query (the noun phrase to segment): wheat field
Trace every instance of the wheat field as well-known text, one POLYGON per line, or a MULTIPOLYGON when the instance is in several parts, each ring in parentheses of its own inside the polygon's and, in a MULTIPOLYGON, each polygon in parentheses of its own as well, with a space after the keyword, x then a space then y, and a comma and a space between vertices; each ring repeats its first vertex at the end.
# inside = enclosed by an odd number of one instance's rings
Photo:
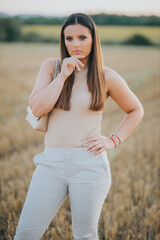
MULTIPOLYGON (((159 190, 160 184, 159 178, 160 174, 160 153, 159 149, 160 139, 160 129, 159 125, 160 107, 160 88, 159 84, 160 74, 160 49, 151 47, 117 46, 102 46, 105 65, 117 71, 125 80, 131 89, 140 100, 144 108, 144 116, 141 122, 128 138, 118 147, 107 152, 110 163, 112 179, 112 184, 108 195, 103 206, 99 222, 99 227, 98 232, 100 240, 160 240, 160 203, 159 205, 160 194, 159 190)), ((42 63, 46 58, 59 56, 59 45, 45 44, 2 43, 0 47, 1 58, 0 59, 0 127, 1 131, 0 150, 0 239, 8 240, 13 238, 29 185, 35 166, 32 160, 34 155, 43 151, 44 147, 43 143, 44 133, 34 131, 26 121, 26 108, 28 104, 28 98, 35 83, 38 71, 42 63)), ((71 220, 71 211, 68 196, 50 224, 48 229, 41 240, 73 240, 71 220)), ((106 136, 117 128, 125 115, 116 103, 109 97, 103 114, 102 127, 102 134, 106 136)))

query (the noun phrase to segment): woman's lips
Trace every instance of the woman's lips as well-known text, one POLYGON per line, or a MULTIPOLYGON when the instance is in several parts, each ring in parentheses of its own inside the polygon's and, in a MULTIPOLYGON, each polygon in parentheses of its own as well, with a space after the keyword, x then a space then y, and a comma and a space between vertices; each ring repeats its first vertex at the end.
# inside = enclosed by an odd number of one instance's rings
POLYGON ((72 52, 76 54, 82 52, 80 50, 76 50, 72 52))

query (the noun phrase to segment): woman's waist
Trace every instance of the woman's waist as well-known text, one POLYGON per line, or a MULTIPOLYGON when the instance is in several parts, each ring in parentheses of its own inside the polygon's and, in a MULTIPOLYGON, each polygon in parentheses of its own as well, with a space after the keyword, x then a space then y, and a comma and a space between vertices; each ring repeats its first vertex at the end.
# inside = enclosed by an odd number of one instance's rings
POLYGON ((45 145, 54 147, 63 148, 83 148, 87 146, 84 143, 84 142, 87 138, 95 136, 99 136, 101 133, 100 128, 97 128, 89 132, 82 132, 78 134, 77 132, 77 134, 74 132, 66 133, 68 132, 59 131, 53 132, 47 131, 45 137, 45 145))
POLYGON ((93 126, 93 127, 88 129, 82 128, 72 129, 74 128, 56 128, 52 127, 48 128, 45 137, 47 139, 53 140, 55 141, 64 143, 65 142, 77 142, 77 141, 82 143, 82 145, 84 140, 85 142, 86 138, 95 136, 100 135, 101 131, 101 126, 97 125, 99 126, 93 126))

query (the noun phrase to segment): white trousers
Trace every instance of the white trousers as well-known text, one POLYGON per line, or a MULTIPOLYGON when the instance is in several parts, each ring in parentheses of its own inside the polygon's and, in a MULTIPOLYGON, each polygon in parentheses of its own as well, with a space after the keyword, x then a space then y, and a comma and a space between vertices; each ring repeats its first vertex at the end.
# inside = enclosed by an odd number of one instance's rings
POLYGON ((16 231, 14 238, 14 240, 38 240, 42 237, 56 213, 65 200, 68 194, 70 203, 72 220, 72 226, 73 236, 75 240, 99 240, 98 233, 98 224, 103 204, 111 186, 111 175, 110 166, 106 151, 96 156, 94 156, 95 151, 91 152, 85 152, 86 148, 56 148, 45 146, 44 151, 35 155, 33 161, 36 167, 33 173, 27 194, 16 231))

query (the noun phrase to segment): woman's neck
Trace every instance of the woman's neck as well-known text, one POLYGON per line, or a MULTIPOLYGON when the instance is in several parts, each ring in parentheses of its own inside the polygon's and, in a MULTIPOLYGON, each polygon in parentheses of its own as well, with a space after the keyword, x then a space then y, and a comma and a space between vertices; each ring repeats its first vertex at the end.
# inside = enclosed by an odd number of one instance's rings
POLYGON ((87 70, 88 70, 88 66, 83 66, 85 67, 78 67, 82 70, 80 71, 76 69, 78 68, 75 69, 75 73, 78 73, 83 72, 87 70))

